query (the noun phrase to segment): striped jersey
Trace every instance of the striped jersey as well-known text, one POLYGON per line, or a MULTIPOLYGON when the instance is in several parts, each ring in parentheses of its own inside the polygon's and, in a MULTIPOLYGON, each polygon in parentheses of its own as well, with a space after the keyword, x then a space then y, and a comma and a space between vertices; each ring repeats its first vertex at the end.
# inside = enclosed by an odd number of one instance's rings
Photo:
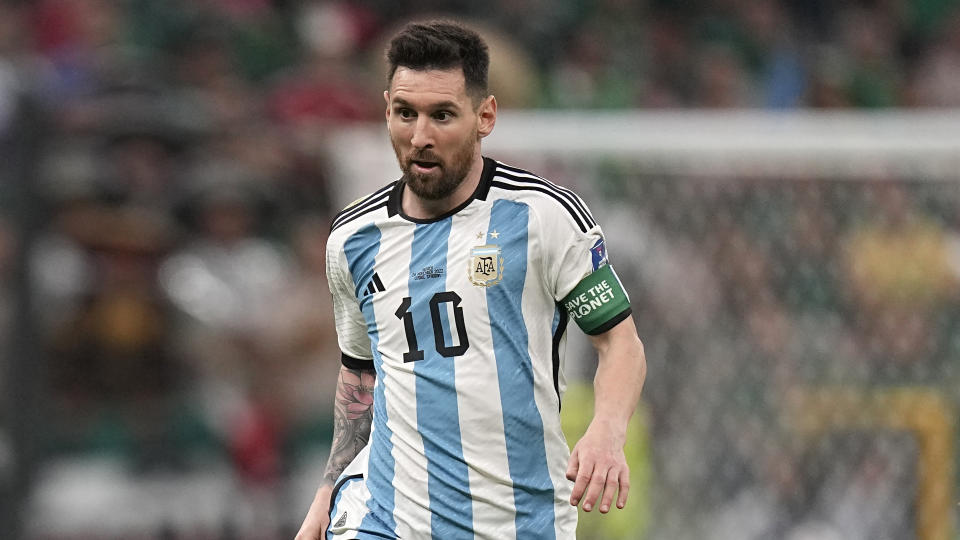
POLYGON ((571 317, 590 335, 605 331, 630 315, 629 300, 607 260, 602 231, 582 200, 570 191, 520 169, 485 158, 481 181, 471 198, 444 216, 428 220, 409 218, 401 209, 402 180, 392 183, 346 208, 335 217, 327 248, 327 272, 333 297, 339 343, 346 367, 376 370, 372 433, 365 453, 366 512, 356 529, 389 537, 409 538, 574 539, 578 511, 568 503, 573 484, 564 477, 570 454, 560 426, 560 400, 564 388, 563 365, 565 330, 571 317))

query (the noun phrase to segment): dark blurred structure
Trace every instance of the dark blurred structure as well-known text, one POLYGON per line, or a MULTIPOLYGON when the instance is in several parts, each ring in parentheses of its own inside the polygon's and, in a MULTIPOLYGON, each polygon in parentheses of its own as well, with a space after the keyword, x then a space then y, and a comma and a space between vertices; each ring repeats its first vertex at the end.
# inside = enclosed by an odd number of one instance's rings
MULTIPOLYGON (((556 109, 799 108, 879 109, 960 106, 960 3, 954 0, 875 1, 721 0, 422 2, 290 0, 0 0, 0 275, 0 381, 8 397, 0 410, 0 522, 39 537, 291 538, 315 484, 330 434, 331 392, 339 358, 322 263, 328 216, 338 210, 327 144, 342 127, 382 119, 383 42, 401 21, 426 14, 464 17, 489 32, 494 62, 491 84, 503 107, 556 109)), ((822 444, 796 449, 775 418, 781 396, 801 381, 958 386, 957 187, 905 177, 853 182, 800 179, 699 184, 697 179, 648 177, 603 164, 589 175, 622 202, 660 237, 663 258, 636 262, 661 277, 635 275, 637 313, 650 354, 653 461, 661 478, 655 538, 797 538, 877 538, 877 529, 898 538, 918 511, 886 500, 889 523, 877 516, 861 530, 852 530, 863 494, 844 492, 834 482, 867 492, 878 475, 907 491, 919 480, 902 471, 919 450, 896 435, 856 432, 829 435, 822 444), (673 268, 688 271, 683 287, 659 288, 673 268), (756 526, 751 533, 728 524, 748 516, 756 526), (698 354, 707 348, 723 350, 707 363, 698 354)))

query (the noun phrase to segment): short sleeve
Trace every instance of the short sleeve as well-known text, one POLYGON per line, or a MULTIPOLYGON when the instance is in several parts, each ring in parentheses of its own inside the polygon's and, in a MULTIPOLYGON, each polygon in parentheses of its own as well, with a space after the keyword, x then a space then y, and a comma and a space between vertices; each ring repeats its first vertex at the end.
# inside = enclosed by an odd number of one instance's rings
POLYGON ((353 282, 350 277, 345 255, 342 246, 331 240, 327 245, 326 258, 327 278, 332 297, 338 343, 342 354, 342 364, 352 369, 373 369, 371 345, 365 320, 355 296, 353 282))
POLYGON ((618 277, 609 262, 604 235, 599 225, 585 218, 577 222, 560 212, 556 216, 540 224, 545 243, 547 253, 545 258, 548 282, 552 285, 554 298, 586 334, 595 335, 606 331, 631 314, 629 298, 618 277))

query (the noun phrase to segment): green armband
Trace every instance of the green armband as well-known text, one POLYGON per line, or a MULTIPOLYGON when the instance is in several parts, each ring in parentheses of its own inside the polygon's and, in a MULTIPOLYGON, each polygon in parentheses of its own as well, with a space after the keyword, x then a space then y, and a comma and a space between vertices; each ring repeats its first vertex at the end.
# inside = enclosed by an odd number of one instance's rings
POLYGON ((630 315, 631 308, 626 294, 619 280, 613 271, 610 265, 604 265, 583 279, 561 302, 563 307, 583 331, 591 336, 605 332, 630 315))

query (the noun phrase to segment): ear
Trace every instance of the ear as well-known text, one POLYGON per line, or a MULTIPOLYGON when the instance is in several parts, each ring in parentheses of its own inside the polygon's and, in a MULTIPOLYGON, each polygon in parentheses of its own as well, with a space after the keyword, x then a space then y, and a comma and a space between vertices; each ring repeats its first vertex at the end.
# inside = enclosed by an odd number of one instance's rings
POLYGON ((383 96, 386 104, 385 116, 387 120, 389 120, 390 114, 390 99, 389 92, 390 91, 386 90, 383 92, 383 96))
POLYGON ((494 95, 490 95, 482 102, 478 110, 478 133, 480 138, 487 137, 493 130, 496 122, 497 110, 497 103, 494 95))

